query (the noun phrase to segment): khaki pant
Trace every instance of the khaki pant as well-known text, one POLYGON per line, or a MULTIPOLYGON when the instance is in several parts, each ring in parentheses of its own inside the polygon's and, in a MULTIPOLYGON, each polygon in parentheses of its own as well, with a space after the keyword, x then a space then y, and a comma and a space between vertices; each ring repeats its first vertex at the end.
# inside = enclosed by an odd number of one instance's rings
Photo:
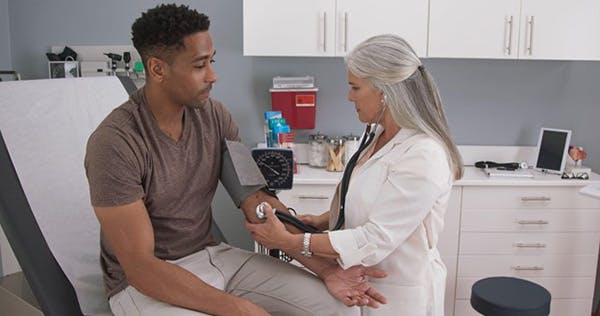
MULTIPOLYGON (((262 307, 273 315, 360 315, 358 308, 348 308, 329 294, 321 280, 304 270, 274 258, 246 251, 221 243, 175 261, 168 261, 182 267, 196 275, 205 282, 230 294, 247 299, 262 307)), ((117 316, 125 315, 129 316, 136 315, 152 316, 157 315, 190 316, 207 315, 202 313, 189 310, 162 302, 144 295, 131 286, 128 287, 111 297, 109 302, 112 312, 117 316)))

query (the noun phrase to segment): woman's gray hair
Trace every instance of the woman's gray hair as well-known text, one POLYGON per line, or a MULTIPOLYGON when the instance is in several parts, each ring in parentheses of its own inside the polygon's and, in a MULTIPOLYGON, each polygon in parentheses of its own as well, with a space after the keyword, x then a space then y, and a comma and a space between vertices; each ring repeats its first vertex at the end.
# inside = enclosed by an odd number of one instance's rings
POLYGON ((443 145, 449 158, 449 163, 455 179, 461 179, 463 172, 462 158, 450 135, 438 90, 431 76, 421 63, 415 52, 405 40, 395 35, 386 34, 372 37, 361 43, 348 54, 345 59, 349 71, 354 75, 370 82, 374 88, 383 93, 385 105, 389 107, 392 118, 398 126, 419 131, 428 135, 435 139, 443 145))

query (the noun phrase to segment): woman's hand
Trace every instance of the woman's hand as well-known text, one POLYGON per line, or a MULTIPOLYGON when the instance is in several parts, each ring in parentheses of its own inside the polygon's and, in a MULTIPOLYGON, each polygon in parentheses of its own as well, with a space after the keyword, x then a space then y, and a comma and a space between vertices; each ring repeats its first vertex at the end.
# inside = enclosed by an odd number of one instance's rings
POLYGON ((264 203, 264 211, 267 219, 262 223, 258 224, 253 224, 247 221, 245 223, 246 228, 250 231, 253 238, 258 242, 267 248, 272 249, 279 249, 284 250, 291 245, 293 235, 287 231, 284 225, 273 212, 272 208, 268 203, 264 203))
POLYGON ((308 225, 310 225, 316 228, 320 231, 324 231, 328 229, 329 223, 329 212, 326 212, 322 214, 317 216, 318 215, 298 215, 297 218, 301 220, 303 222, 308 225))

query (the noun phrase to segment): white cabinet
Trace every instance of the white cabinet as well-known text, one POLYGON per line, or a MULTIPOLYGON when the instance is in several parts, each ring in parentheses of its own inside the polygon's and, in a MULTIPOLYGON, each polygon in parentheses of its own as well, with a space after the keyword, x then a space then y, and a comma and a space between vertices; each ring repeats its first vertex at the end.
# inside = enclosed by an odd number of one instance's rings
POLYGON ((243 0, 243 19, 244 55, 257 56, 343 56, 356 45, 367 38, 377 34, 388 33, 398 34, 406 39, 420 56, 426 56, 428 19, 428 2, 420 0, 404 0, 400 1, 380 0, 367 1, 353 0, 314 0, 292 1, 270 0, 243 0))
POLYGON ((559 59, 582 60, 600 60, 600 0, 573 0, 567 1, 549 0, 523 0, 522 4, 521 25, 521 40, 519 52, 519 59, 559 59))
POLYGON ((520 0, 491 0, 487 1, 473 0, 457 0, 453 1, 441 0, 430 0, 431 4, 430 15, 429 57, 474 58, 516 58, 517 52, 519 29, 520 0))
POLYGON ((430 0, 431 5, 430 14, 429 57, 473 58, 524 59, 549 59, 600 60, 600 0, 575 0, 571 1, 545 0, 492 0, 488 1, 468 0, 430 0))
POLYGON ((278 198, 288 207, 292 207, 299 214, 303 214, 320 215, 329 210, 331 201, 335 192, 336 184, 294 184, 293 190, 282 191, 278 193, 278 198))
POLYGON ((337 36, 336 55, 344 55, 355 46, 366 39, 375 35, 390 33, 396 34, 404 38, 413 48, 418 56, 425 57, 427 48, 428 16, 428 1, 418 0, 402 0, 398 1, 382 0, 365 1, 361 0, 337 0, 337 36))
POLYGON ((243 0, 243 45, 244 55, 275 56, 334 56, 333 44, 335 31, 334 20, 335 2, 331 0, 312 0, 292 1, 270 0, 243 0))

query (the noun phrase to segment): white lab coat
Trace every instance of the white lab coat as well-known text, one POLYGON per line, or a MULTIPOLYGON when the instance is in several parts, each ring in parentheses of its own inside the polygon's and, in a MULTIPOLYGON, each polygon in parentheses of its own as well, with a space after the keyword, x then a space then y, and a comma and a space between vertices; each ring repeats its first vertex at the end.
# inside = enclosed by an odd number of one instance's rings
MULTIPOLYGON (((345 229, 329 232, 329 238, 333 247, 340 255, 338 262, 344 269, 359 264, 381 268, 389 274, 386 278, 370 280, 374 287, 387 297, 388 303, 377 309, 363 308, 362 315, 427 316, 439 316, 444 314, 444 297, 446 270, 436 247, 443 224, 452 184, 452 175, 446 153, 442 145, 427 135, 403 128, 384 146, 364 163, 354 169, 346 198, 345 229)), ((338 192, 332 204, 330 224, 336 222, 339 203, 338 192)), ((383 129, 379 126, 376 135, 380 135, 383 129)))

